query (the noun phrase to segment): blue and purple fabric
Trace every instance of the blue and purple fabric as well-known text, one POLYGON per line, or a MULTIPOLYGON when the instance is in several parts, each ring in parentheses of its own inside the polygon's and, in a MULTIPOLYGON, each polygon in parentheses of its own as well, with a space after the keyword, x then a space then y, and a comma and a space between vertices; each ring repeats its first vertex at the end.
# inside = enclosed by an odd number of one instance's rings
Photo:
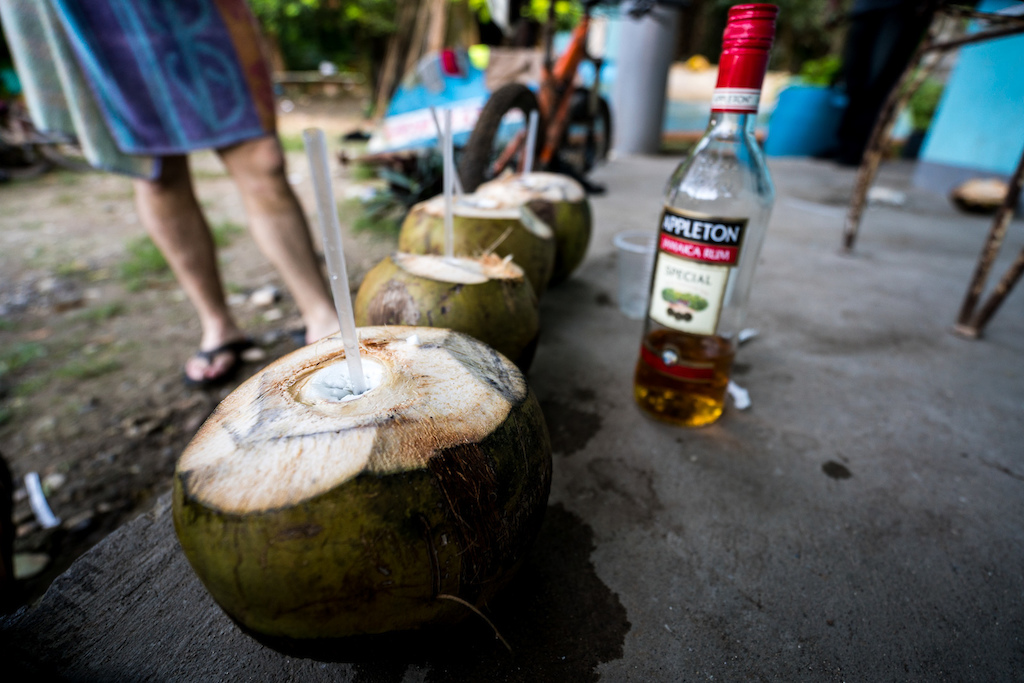
POLYGON ((259 28, 243 0, 0 0, 0 10, 33 118, 46 132, 75 136, 92 164, 100 168, 153 178, 159 171, 159 157, 209 148, 221 148, 274 132, 275 123, 270 73, 260 47, 259 28))

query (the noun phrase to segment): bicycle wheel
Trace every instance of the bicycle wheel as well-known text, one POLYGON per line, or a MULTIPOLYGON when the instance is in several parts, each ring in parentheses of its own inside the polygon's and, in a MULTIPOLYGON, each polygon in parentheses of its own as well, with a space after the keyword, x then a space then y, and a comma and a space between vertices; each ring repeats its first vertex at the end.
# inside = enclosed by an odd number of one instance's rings
POLYGON ((570 109, 570 116, 558 152, 559 165, 570 169, 582 176, 592 170, 596 164, 606 160, 612 141, 612 122, 610 108, 606 100, 602 96, 597 97, 593 114, 590 111, 590 90, 581 88, 574 93, 570 109))
MULTIPOLYGON (((482 183, 494 178, 507 168, 516 170, 525 155, 525 142, 530 112, 539 110, 536 97, 530 89, 518 83, 512 83, 501 87, 492 95, 483 108, 466 145, 463 149, 458 169, 465 192, 473 192, 482 183)), ((544 123, 542 119, 538 121, 538 138, 543 138, 544 123)), ((541 146, 538 141, 535 152, 541 146)))

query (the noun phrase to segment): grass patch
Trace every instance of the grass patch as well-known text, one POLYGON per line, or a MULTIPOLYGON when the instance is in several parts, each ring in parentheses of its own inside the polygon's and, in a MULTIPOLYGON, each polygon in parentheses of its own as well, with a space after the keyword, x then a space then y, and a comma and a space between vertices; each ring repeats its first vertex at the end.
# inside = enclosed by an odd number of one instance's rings
POLYGON ((89 379, 98 377, 118 370, 122 367, 120 362, 113 358, 97 358, 85 360, 74 360, 66 364, 57 370, 55 374, 59 377, 69 379, 89 379))
POLYGON ((34 394, 43 388, 49 383, 50 379, 49 375, 40 375, 30 378, 17 384, 14 388, 13 392, 15 396, 22 397, 27 397, 34 394))
POLYGON ((33 361, 46 356, 46 350, 44 346, 35 342, 26 342, 17 344, 10 349, 6 349, 0 352, 0 376, 15 371, 24 367, 33 361))
POLYGON ((144 289, 147 281, 151 277, 161 277, 169 273, 169 265, 161 252, 148 236, 141 236, 130 241, 126 246, 127 257, 119 264, 119 275, 128 290, 134 292, 144 289))
POLYGON ((65 170, 60 170, 53 174, 57 185, 68 187, 77 185, 81 181, 82 175, 76 172, 65 170))
POLYGON ((245 232, 243 226, 230 221, 225 221, 218 224, 212 228, 213 241, 217 247, 225 247, 230 245, 234 238, 245 232))
POLYGON ((391 237, 397 237, 400 232, 407 210, 405 206, 389 197, 378 195, 367 202, 357 199, 346 200, 338 205, 342 214, 351 220, 352 230, 357 233, 368 232, 391 237))
POLYGON ((356 162, 351 167, 351 176, 354 181, 366 181, 376 179, 378 176, 376 168, 369 164, 361 162, 356 162))
POLYGON ((0 426, 1 426, 9 422, 14 416, 14 410, 6 406, 0 405, 0 426))
POLYGON ((35 246, 25 252, 25 263, 31 268, 43 268, 47 266, 48 256, 48 252, 46 248, 42 246, 35 246))
POLYGON ((74 318, 92 323, 100 323, 123 314, 126 310, 124 304, 120 302, 113 302, 87 309, 76 314, 74 318))
POLYGON ((12 320, 5 318, 0 318, 0 332, 6 332, 13 331, 17 328, 17 324, 12 320))
POLYGON ((60 206, 68 206, 77 203, 79 200, 79 196, 77 193, 64 192, 57 194, 53 201, 54 204, 60 206))
POLYGON ((305 147, 304 140, 301 134, 289 134, 287 135, 280 135, 279 138, 282 149, 286 152, 305 152, 305 147))
POLYGON ((33 231, 38 230, 44 225, 43 221, 35 220, 21 222, 18 227, 23 230, 29 231, 33 231))
POLYGON ((228 177, 228 174, 226 170, 195 169, 196 170, 191 170, 191 175, 195 180, 214 179, 219 179, 228 177))
POLYGON ((89 268, 86 263, 78 259, 72 260, 59 263, 54 270, 54 274, 63 278, 69 278, 82 275, 88 272, 89 268))
POLYGON ((134 193, 131 188, 124 190, 99 193, 95 195, 98 200, 105 201, 121 201, 133 199, 134 193))

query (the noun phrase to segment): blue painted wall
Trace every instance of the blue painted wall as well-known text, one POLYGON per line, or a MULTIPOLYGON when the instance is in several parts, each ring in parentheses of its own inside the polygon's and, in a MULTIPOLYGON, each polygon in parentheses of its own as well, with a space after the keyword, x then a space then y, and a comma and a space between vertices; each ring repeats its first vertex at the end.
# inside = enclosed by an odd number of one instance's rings
MULTIPOLYGON (((926 163, 984 171, 1001 175, 1010 175, 1015 169, 1024 146, 1024 36, 1015 36, 962 48, 921 151, 919 160, 926 163)), ((992 11, 1020 3, 1003 0, 986 0, 978 5, 979 10, 992 11)))

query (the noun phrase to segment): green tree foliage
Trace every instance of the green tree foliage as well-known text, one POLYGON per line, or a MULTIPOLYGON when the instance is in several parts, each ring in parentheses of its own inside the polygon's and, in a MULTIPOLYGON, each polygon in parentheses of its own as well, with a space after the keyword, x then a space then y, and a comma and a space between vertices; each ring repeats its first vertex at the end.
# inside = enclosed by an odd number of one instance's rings
POLYGON ((383 48, 383 42, 395 29, 396 0, 250 0, 251 7, 266 32, 276 38, 287 67, 296 70, 315 69, 321 61, 327 60, 344 67, 366 71, 383 48))
MULTIPOLYGON (((582 4, 577 0, 555 0, 555 16, 556 30, 570 30, 579 22, 583 14, 582 4)), ((547 21, 550 5, 550 0, 530 0, 522 7, 522 16, 533 21, 543 24, 547 21)))
MULTIPOLYGON (((779 68, 799 72, 802 65, 806 60, 819 58, 837 50, 836 38, 838 34, 836 8, 848 3, 835 3, 830 0, 771 0, 780 7, 777 20, 775 46, 772 52, 770 68, 779 68)), ((739 4, 738 0, 713 0, 711 16, 706 18, 718 27, 708 35, 715 41, 714 47, 709 48, 708 54, 716 54, 720 49, 721 30, 725 25, 725 16, 731 6, 739 4)))
POLYGON ((929 127, 940 100, 945 87, 943 83, 929 77, 924 81, 916 92, 911 97, 908 105, 913 131, 926 131, 929 127))

